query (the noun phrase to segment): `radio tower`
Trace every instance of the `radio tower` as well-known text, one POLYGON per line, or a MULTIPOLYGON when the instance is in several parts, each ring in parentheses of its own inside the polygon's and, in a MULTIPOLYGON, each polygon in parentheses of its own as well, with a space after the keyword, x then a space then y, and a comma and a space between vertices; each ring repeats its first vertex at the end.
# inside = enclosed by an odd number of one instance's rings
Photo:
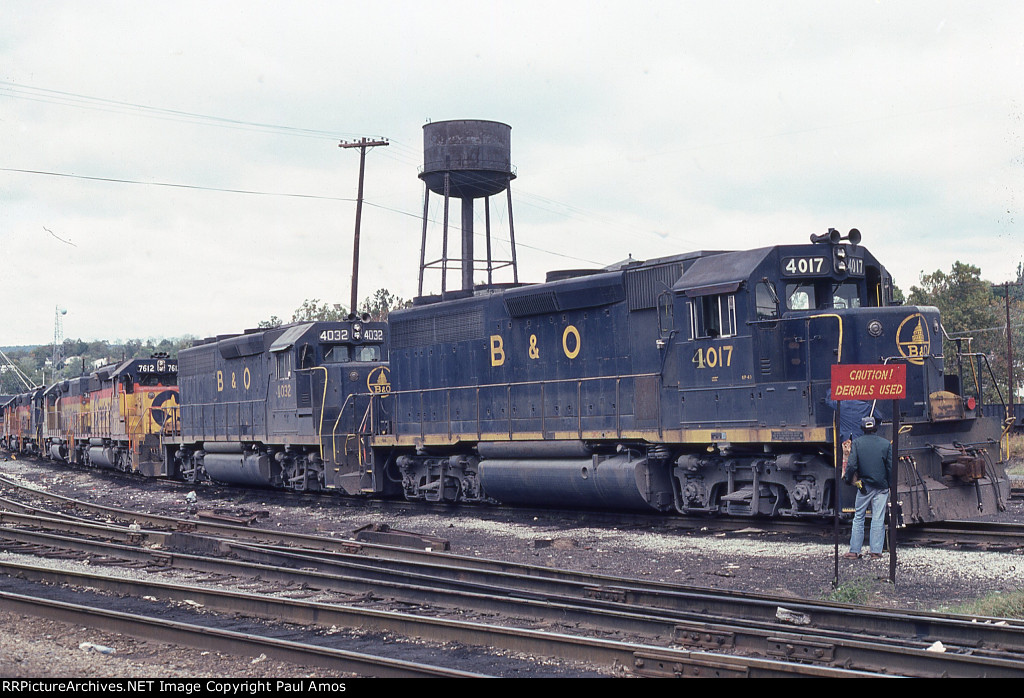
POLYGON ((54 383, 59 371, 62 367, 64 350, 63 316, 67 313, 67 309, 61 308, 59 305, 55 307, 55 319, 54 336, 51 360, 51 367, 54 383))

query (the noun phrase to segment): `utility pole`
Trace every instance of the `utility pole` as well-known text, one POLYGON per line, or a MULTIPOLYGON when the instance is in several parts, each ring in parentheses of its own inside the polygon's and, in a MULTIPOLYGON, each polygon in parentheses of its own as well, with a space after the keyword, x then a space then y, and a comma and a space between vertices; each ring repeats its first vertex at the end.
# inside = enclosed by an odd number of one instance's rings
POLYGON ((64 338, 62 317, 68 313, 66 309, 56 305, 55 311, 54 336, 51 359, 51 364, 53 372, 53 378, 52 382, 56 382, 58 371, 62 366, 64 358, 64 351, 63 344, 64 338))
POLYGON ((358 276, 359 254, 361 213, 362 206, 366 148, 390 145, 386 139, 371 141, 364 137, 357 141, 350 142, 340 141, 339 148, 360 148, 360 163, 357 198, 353 252, 352 279, 350 313, 355 314, 358 301, 358 276))
POLYGON ((1014 407, 1015 403, 1014 386, 1013 361, 1012 330, 1010 316, 1010 286, 1021 286, 1021 282, 1005 282, 999 285, 1003 288, 1005 302, 1006 324, 1007 350, 1009 404, 1007 408, 1007 419, 1015 417, 1015 411, 1014 407))

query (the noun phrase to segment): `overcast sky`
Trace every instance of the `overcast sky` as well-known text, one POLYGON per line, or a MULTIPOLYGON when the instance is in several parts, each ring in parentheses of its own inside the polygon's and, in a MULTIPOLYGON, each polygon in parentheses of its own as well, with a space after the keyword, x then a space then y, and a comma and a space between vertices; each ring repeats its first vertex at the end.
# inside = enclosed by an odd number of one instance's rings
MULTIPOLYGON (((391 140, 367 154, 359 297, 385 286, 406 299, 416 294, 422 209, 422 125, 430 120, 489 119, 512 126, 513 208, 521 280, 540 280, 549 269, 588 267, 704 249, 736 249, 806 241, 811 233, 856 227, 905 291, 926 273, 963 261, 976 264, 993 283, 1011 279, 1024 256, 1024 70, 1024 2, 678 2, 485 2, 190 2, 5 0, 0 5, 0 267, 2 271, 0 346, 52 341, 56 306, 65 307, 64 336, 108 340, 238 332, 274 315, 287 319, 306 298, 348 304, 359 155, 337 142, 364 136, 391 140)), ((496 237, 508 238, 504 201, 492 210, 496 237)), ((439 240, 441 209, 431 206, 429 235, 439 240)), ((427 278, 427 291, 440 288, 437 275, 427 278)))

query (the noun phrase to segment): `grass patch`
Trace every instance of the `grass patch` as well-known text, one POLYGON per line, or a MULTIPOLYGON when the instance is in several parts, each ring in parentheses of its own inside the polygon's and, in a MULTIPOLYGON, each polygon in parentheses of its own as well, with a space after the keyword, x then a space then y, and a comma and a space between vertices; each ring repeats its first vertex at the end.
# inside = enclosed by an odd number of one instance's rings
POLYGON ((875 589, 875 580, 864 578, 856 578, 841 584, 824 595, 822 599, 829 602, 859 605, 867 605, 875 589))
POLYGON ((1009 434, 1009 460, 1007 466, 1007 473, 1017 475, 1024 475, 1024 434, 1009 434))
POLYGON ((946 612, 965 615, 1018 619, 1024 619, 1024 591, 1016 591, 1007 593, 995 592, 973 601, 944 609, 946 612))

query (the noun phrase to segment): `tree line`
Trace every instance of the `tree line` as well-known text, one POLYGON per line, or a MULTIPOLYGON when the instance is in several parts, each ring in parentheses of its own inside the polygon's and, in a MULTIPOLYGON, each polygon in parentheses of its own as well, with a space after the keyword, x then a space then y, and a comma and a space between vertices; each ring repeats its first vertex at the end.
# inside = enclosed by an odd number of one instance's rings
MULTIPOLYGON (((123 342, 95 341, 84 341, 80 339, 65 339, 60 353, 61 359, 56 369, 52 364, 53 344, 5 348, 4 353, 30 381, 37 385, 50 385, 56 378, 61 380, 89 373, 100 366, 151 355, 160 351, 176 358, 180 350, 191 346, 197 338, 188 334, 182 337, 154 339, 131 339, 123 342)), ((290 322, 329 321, 343 320, 350 314, 344 306, 307 298, 292 314, 290 322)), ((386 320, 390 310, 407 307, 412 303, 392 294, 388 289, 380 289, 360 304, 358 314, 367 316, 372 320, 386 320)), ((22 392, 27 388, 7 362, 0 358, 0 395, 10 395, 22 392)), ((258 322, 256 326, 260 328, 272 328, 286 324, 280 317, 273 316, 269 319, 258 322)))
POLYGON ((982 278, 980 267, 956 261, 948 272, 938 270, 930 274, 922 274, 918 285, 912 286, 905 299, 908 305, 929 305, 939 308, 943 325, 945 369, 947 374, 964 375, 964 393, 972 393, 979 383, 986 403, 1010 402, 1009 373, 1012 365, 1014 397, 1019 395, 1024 375, 1024 264, 1018 264, 1015 281, 998 284, 982 278), (962 353, 973 354, 971 358, 957 356, 957 345, 962 353))

